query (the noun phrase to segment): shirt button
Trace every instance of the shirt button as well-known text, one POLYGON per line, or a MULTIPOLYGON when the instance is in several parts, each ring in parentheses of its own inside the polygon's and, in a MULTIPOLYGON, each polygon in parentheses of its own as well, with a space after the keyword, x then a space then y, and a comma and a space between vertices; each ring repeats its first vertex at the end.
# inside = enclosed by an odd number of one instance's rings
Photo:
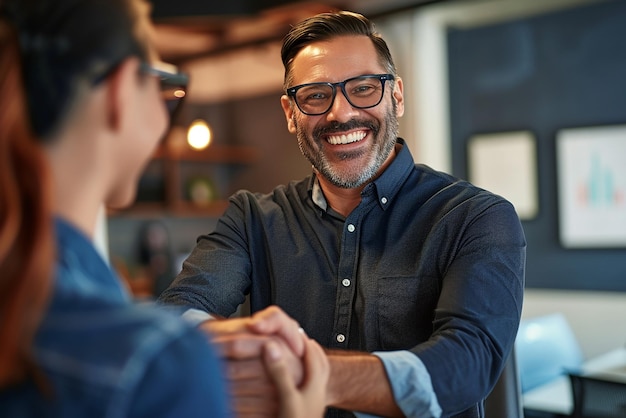
POLYGON ((381 202, 384 206, 388 201, 388 199, 386 197, 383 197, 381 198, 381 202))
POLYGON ((344 287, 349 287, 351 283, 352 282, 348 279, 344 279, 343 278, 342 283, 344 287))
POLYGON ((338 334, 336 338, 337 342, 342 343, 345 341, 345 335, 341 334, 338 334))
POLYGON ((347 230, 348 228, 348 231, 352 233, 353 232, 354 232, 356 228, 355 227, 353 224, 349 224, 347 230))

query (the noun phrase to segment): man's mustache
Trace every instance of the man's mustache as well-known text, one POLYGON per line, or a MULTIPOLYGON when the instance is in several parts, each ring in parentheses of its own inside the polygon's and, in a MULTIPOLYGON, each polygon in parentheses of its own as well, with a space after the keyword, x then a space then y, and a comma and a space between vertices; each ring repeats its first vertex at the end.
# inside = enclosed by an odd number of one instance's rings
POLYGON ((339 132, 343 132, 352 130, 360 128, 371 130, 375 134, 377 134, 379 130, 379 124, 375 122, 371 121, 366 121, 353 119, 347 122, 342 123, 334 121, 325 126, 321 126, 314 129, 313 134, 314 137, 326 136, 334 134, 339 132))

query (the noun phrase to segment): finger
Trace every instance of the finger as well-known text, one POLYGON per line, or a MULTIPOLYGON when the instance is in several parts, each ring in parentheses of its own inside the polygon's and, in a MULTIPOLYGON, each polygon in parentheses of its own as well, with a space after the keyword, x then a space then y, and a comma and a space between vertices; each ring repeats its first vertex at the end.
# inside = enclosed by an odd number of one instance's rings
MULTIPOLYGON (((304 378, 305 373, 304 368, 303 358, 296 355, 293 352, 286 342, 279 337, 275 336, 272 341, 276 342, 280 346, 282 350, 282 359, 281 361, 285 363, 285 366, 289 372, 296 387, 300 386, 304 378)), ((302 336, 304 346, 304 340, 306 340, 306 337, 302 336)))
POLYGON ((216 348, 221 357, 229 359, 243 359, 256 358, 260 357, 263 349, 263 345, 268 341, 269 337, 261 335, 239 333, 215 337, 210 341, 216 348))
POLYGON ((301 405, 306 405, 308 416, 322 416, 327 405, 326 396, 327 386, 330 373, 330 367, 328 359, 322 348, 314 340, 307 340, 305 347, 304 363, 306 379, 299 389, 302 398, 301 405))
POLYGON ((284 358, 284 354, 280 345, 273 341, 269 341, 264 348, 264 354, 263 358, 268 371, 271 378, 280 393, 291 394, 297 390, 287 366, 287 363, 284 358))
POLYGON ((299 324, 277 306, 271 306, 257 313, 250 319, 249 328, 254 332, 267 335, 278 335, 286 341, 296 355, 300 357, 304 352, 304 348, 303 331, 299 324))
POLYGON ((210 336, 224 335, 247 331, 250 318, 234 318, 232 319, 217 319, 205 321, 198 325, 199 328, 210 336))
POLYGON ((308 339, 306 343, 306 349, 304 359, 306 378, 302 388, 309 387, 314 385, 318 385, 325 388, 330 376, 330 366, 328 358, 326 354, 320 345, 312 339, 308 339))
POLYGON ((254 398, 271 399, 275 398, 277 394, 272 382, 268 380, 261 380, 252 379, 246 380, 228 381, 231 395, 234 399, 243 398, 254 398))
POLYGON ((242 397, 234 400, 231 404, 236 417, 256 418, 267 417, 274 418, 278 416, 279 409, 279 405, 276 398, 245 397, 242 397))
POLYGON ((266 383, 271 382, 264 364, 260 358, 255 359, 243 360, 228 360, 224 362, 225 372, 229 380, 249 380, 253 379, 260 380, 265 380, 266 383))
POLYGON ((273 418, 277 417, 279 408, 278 394, 275 390, 273 385, 267 382, 253 381, 240 381, 236 382, 229 382, 229 393, 231 400, 231 406, 237 417, 242 416, 270 416, 273 418))

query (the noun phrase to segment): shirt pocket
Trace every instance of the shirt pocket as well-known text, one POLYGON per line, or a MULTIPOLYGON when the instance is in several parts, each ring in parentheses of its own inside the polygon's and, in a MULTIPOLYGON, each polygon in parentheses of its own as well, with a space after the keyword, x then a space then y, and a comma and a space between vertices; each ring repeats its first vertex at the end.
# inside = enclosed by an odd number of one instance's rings
POLYGON ((382 277, 378 282, 377 314, 379 345, 381 350, 398 350, 409 349, 429 338, 433 331, 432 322, 438 299, 438 292, 437 279, 412 276, 402 276, 398 277, 382 277))

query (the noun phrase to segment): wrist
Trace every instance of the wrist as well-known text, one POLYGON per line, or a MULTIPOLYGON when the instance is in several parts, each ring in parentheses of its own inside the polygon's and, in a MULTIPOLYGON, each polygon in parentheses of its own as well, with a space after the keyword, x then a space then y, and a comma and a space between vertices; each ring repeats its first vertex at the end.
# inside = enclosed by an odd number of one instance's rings
POLYGON ((330 377, 326 392, 326 405, 338 408, 366 413, 374 415, 391 416, 402 416, 402 413, 396 404, 384 365, 378 356, 367 353, 344 351, 327 352, 330 368, 330 377))
POLYGON ((356 388, 354 383, 364 376, 359 373, 366 369, 371 359, 369 354, 352 351, 336 350, 326 350, 326 354, 329 361, 329 366, 330 370, 326 393, 326 406, 329 406, 346 409, 351 403, 350 399, 356 388))
POLYGON ((341 400, 339 396, 340 392, 337 387, 338 379, 333 377, 341 373, 339 370, 341 365, 337 357, 327 352, 326 353, 327 357, 329 361, 329 370, 330 368, 329 378, 326 386, 325 405, 328 406, 335 406, 339 405, 341 400))

